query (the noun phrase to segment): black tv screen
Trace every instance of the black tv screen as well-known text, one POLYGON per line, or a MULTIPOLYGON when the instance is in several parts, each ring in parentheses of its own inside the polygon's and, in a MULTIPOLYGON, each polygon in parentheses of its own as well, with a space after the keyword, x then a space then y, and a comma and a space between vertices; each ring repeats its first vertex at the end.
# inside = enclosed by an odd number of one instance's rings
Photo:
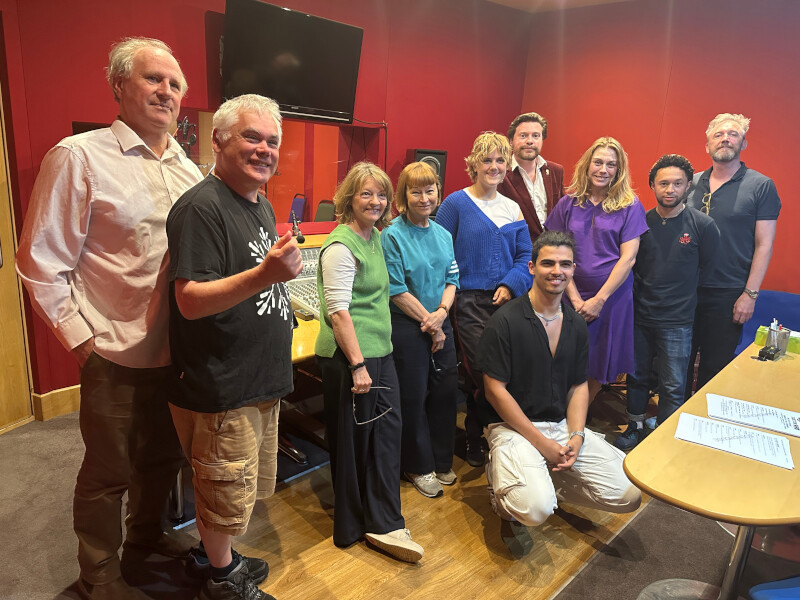
POLYGON ((222 64, 222 88, 223 100, 247 93, 255 93, 270 97, 277 101, 283 115, 292 117, 352 123, 363 33, 361 28, 287 9, 255 0, 227 0, 226 4, 222 64))

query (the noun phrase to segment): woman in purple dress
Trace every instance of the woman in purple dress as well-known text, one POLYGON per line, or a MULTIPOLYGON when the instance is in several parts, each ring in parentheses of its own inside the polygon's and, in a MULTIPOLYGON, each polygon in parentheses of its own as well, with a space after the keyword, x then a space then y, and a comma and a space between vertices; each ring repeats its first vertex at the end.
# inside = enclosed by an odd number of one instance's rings
POLYGON ((572 182, 565 196, 559 201, 545 222, 546 229, 571 233, 577 241, 575 277, 566 289, 567 297, 575 309, 588 323, 590 342, 588 371, 590 403, 603 384, 615 381, 619 373, 629 373, 633 368, 633 277, 631 271, 639 246, 639 237, 648 230, 644 209, 632 190, 627 156, 619 142, 612 137, 602 137, 595 141, 576 164, 572 182))

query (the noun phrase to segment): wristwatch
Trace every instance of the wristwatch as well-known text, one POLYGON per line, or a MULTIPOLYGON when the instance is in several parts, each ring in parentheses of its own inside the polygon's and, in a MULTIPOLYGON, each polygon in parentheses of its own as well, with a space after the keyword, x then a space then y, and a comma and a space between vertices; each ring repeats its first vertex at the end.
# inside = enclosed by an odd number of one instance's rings
POLYGON ((753 290, 746 288, 742 291, 752 299, 757 299, 759 292, 758 290, 753 290))
POLYGON ((570 439, 575 436, 580 436, 585 442, 585 432, 583 431, 574 431, 570 433, 569 438, 570 439))

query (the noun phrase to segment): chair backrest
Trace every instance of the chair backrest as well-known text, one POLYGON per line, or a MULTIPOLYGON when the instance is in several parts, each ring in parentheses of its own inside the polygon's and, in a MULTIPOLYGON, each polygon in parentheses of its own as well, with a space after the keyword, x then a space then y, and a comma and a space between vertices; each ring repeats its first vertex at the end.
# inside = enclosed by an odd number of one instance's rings
POLYGON ((302 221, 304 217, 304 211, 306 203, 306 199, 305 195, 301 194, 296 194, 293 199, 292 202, 288 217, 287 222, 292 222, 291 214, 293 210, 299 221, 302 221))
POLYGON ((335 208, 334 203, 330 200, 322 199, 318 204, 314 220, 316 222, 327 221, 331 221, 335 220, 335 208))

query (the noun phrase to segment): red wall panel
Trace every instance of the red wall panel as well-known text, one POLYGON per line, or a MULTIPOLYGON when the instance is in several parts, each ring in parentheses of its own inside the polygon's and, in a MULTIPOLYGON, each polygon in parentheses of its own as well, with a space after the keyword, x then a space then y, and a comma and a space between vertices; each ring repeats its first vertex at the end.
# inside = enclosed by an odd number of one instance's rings
POLYGON ((796 128, 794 119, 800 87, 800 47, 795 30, 800 18, 800 4, 787 0, 670 0, 641 0, 635 3, 613 4, 539 15, 532 25, 522 110, 540 111, 551 122, 543 156, 565 164, 568 176, 581 153, 600 135, 611 135, 619 139, 629 154, 634 182, 646 208, 656 205, 647 184, 647 174, 654 161, 665 152, 687 155, 698 171, 709 167, 711 162, 704 150, 705 128, 712 117, 721 112, 741 112, 752 119, 748 148, 741 155, 747 165, 773 178, 783 201, 772 261, 763 288, 800 293, 800 264, 794 259, 800 252, 800 237, 792 231, 800 219, 800 209, 792 196, 795 157, 785 143, 796 128))
MULTIPOLYGON (((466 155, 477 132, 491 128, 503 130, 521 105, 530 16, 483 0, 353 0, 347 3, 324 0, 283 0, 280 5, 365 28, 355 112, 357 119, 388 122, 388 171, 396 178, 408 148, 419 147, 446 149, 451 157, 446 192, 468 184, 460 158, 466 155)), ((191 87, 183 106, 214 110, 218 104, 217 34, 220 28, 218 13, 224 12, 225 0, 77 0, 68 3, 60 0, 1 0, 15 138, 9 150, 16 156, 16 169, 12 176, 16 186, 17 220, 22 221, 35 174, 46 151, 71 132, 71 121, 109 122, 116 116, 116 106, 103 76, 111 43, 125 36, 143 35, 162 39, 173 47, 191 87)), ((34 388, 40 393, 78 383, 78 370, 72 358, 63 350, 39 317, 29 318, 29 331, 34 365, 34 388)), ((385 141, 381 132, 376 153, 371 147, 370 154, 383 158, 385 141)), ((280 169, 288 169, 289 150, 285 149, 280 169)), ((332 172, 329 168, 321 180, 329 187, 332 172)), ((300 173, 296 182, 302 191, 306 173, 300 173)), ((335 143, 329 135, 324 146, 331 149, 335 143)), ((305 169, 305 162, 297 157, 298 168, 305 169)))

